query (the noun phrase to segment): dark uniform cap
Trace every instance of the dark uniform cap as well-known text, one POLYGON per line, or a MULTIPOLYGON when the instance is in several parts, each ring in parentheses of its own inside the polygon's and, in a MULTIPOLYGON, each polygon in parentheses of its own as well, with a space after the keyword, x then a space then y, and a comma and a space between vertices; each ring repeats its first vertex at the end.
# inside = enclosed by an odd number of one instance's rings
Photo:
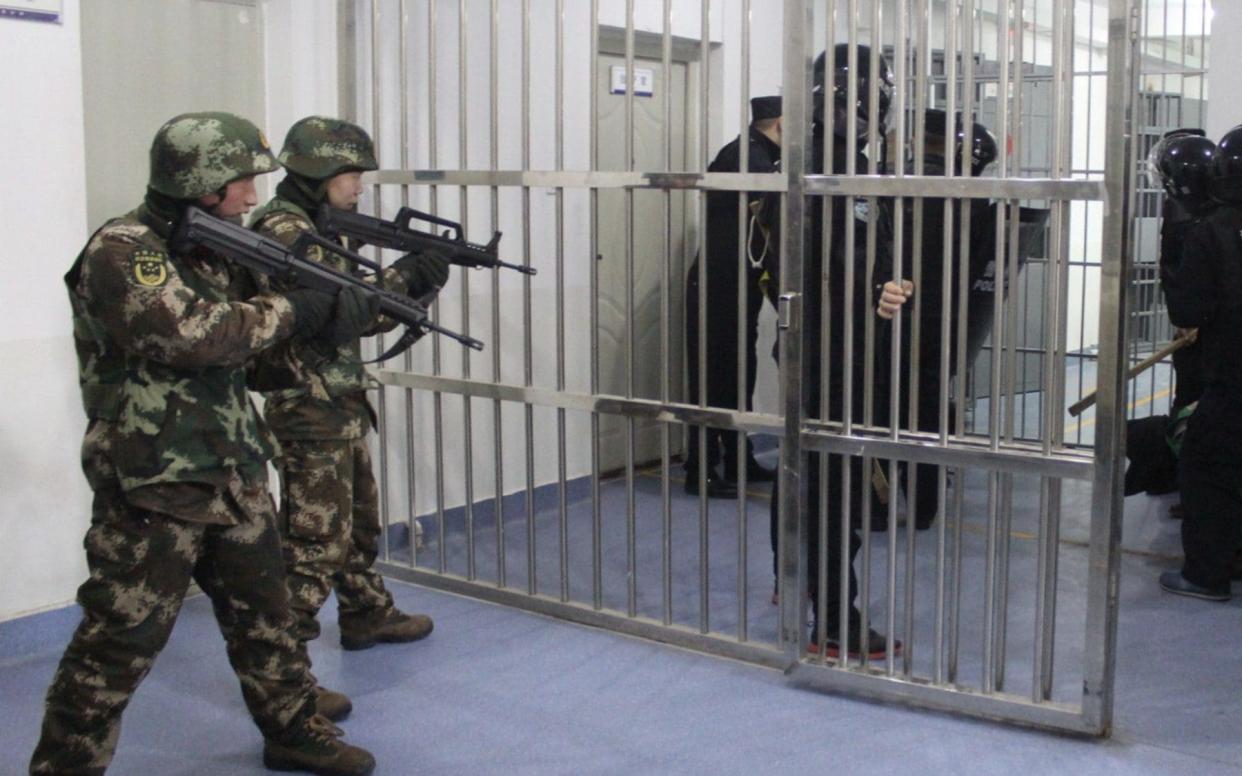
POLYGON ((358 171, 370 171, 378 169, 371 138, 361 127, 346 121, 329 117, 311 116, 298 121, 290 128, 278 159, 286 169, 310 179, 325 180, 343 172, 358 171))
MULTIPOLYGON (((955 117, 955 143, 952 151, 955 163, 960 160, 964 144, 969 142, 972 176, 977 176, 998 157, 999 148, 996 139, 986 127, 976 122, 972 123, 969 140, 963 127, 962 117, 959 112, 955 117)), ((928 109, 924 113, 926 132, 929 137, 943 137, 947 118, 946 111, 939 109, 928 109)))
POLYGON ((1211 196, 1220 201, 1233 204, 1242 204, 1242 125, 1238 125, 1224 134, 1216 145, 1211 164, 1211 196))
POLYGON ((751 104, 752 122, 767 119, 773 119, 781 117, 782 113, 782 98, 779 96, 763 96, 750 99, 751 104))
POLYGON ((175 199, 191 200, 217 192, 232 181, 247 176, 271 172, 278 166, 265 136, 253 123, 237 115, 221 112, 184 113, 171 119, 157 131, 150 150, 149 188, 175 199))
POLYGON ((1215 144, 1201 134, 1192 134, 1189 130, 1167 134, 1153 147, 1148 159, 1149 168, 1158 178, 1167 195, 1172 198, 1192 207, 1206 205, 1210 198, 1211 171, 1215 148, 1215 144))

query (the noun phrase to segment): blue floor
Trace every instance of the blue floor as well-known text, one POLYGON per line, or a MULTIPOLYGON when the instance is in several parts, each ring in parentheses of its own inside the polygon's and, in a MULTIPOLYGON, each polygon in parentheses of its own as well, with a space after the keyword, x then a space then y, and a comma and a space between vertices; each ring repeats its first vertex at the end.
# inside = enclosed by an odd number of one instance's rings
MULTIPOLYGON (((906 773, 1242 774, 1242 699, 1238 657, 1242 636, 1242 599, 1220 606, 1162 595, 1154 578, 1170 562, 1141 549, 1123 556, 1115 734, 1108 742, 1087 741, 828 695, 791 685, 779 672, 687 652, 400 583, 391 583, 401 608, 431 613, 438 625, 430 640, 412 645, 384 645, 363 653, 342 653, 332 603, 323 615, 324 635, 311 647, 316 671, 323 684, 349 693, 357 709, 344 726, 351 740, 375 752, 381 774, 809 773, 813 772, 906 773)), ((248 720, 205 598, 188 600, 168 647, 128 709, 113 774, 262 774, 259 736, 248 720)), ((43 692, 78 616, 73 607, 0 624, 0 774, 22 773, 38 732, 43 692)), ((1127 524, 1141 520, 1151 541, 1168 542, 1177 525, 1164 516, 1165 501, 1136 497, 1127 506, 1127 524)), ((750 543, 755 579, 767 574, 765 501, 756 498, 752 523, 764 528, 750 543)), ((1062 567, 1067 592, 1085 562, 1085 549, 1065 542, 1062 567)), ((775 608, 760 599, 751 608, 756 638, 774 630, 775 608)), ((1025 562, 1024 543, 1015 540, 1015 567, 1025 562)), ((606 522, 623 524, 610 497, 606 522)), ((713 525, 718 510, 734 515, 732 504, 713 502, 713 525)), ((1071 632, 1079 613, 1070 608, 1063 631, 1071 632)), ((678 515, 693 504, 677 490, 678 515)), ((721 571, 720 598, 734 584, 721 571)), ((966 500, 978 500, 980 490, 971 482, 966 500)), ((725 536, 713 537, 713 547, 730 548, 725 536)), ((721 604, 720 618, 736 608, 721 604)))

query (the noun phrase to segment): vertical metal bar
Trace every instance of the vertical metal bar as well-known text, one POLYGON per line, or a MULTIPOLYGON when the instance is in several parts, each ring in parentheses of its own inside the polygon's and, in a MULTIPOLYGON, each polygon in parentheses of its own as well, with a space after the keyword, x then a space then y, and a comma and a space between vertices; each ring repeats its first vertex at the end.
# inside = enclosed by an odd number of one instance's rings
MULTIPOLYGON (((673 227, 671 190, 664 190, 664 215, 663 268, 661 286, 660 350, 661 356, 661 400, 668 403, 671 399, 672 352, 670 347, 673 285, 672 262, 673 227)), ((672 624, 673 603, 672 588, 672 516, 670 476, 671 436, 672 430, 670 424, 664 422, 661 427, 661 531, 662 616, 664 625, 672 624)), ((663 102, 665 170, 672 171, 672 0, 663 0, 662 64, 664 77, 663 102)))
MULTIPOLYGON (((835 198, 825 196, 812 206, 818 208, 822 226, 821 243, 809 249, 819 251, 821 271, 818 282, 820 287, 820 347, 816 363, 805 370, 808 376, 813 368, 819 371, 818 419, 828 418, 830 414, 831 353, 833 308, 830 272, 822 271, 825 262, 830 261, 833 242, 833 209, 841 203, 835 198)), ((816 515, 807 515, 807 520, 818 520, 816 586, 815 643, 822 646, 827 643, 828 621, 829 526, 830 500, 835 495, 829 489, 830 456, 820 453, 812 457, 818 469, 819 488, 815 501, 816 515)), ((830 67, 829 55, 835 58, 837 0, 831 0, 826 10, 824 48, 825 64, 823 98, 826 107, 828 95, 834 94, 835 67, 830 67)), ((837 597, 843 601, 842 610, 850 605, 848 590, 849 566, 849 519, 840 521, 841 557, 838 579, 841 592, 837 597)), ((825 108, 821 117, 824 124, 820 153, 824 163, 822 172, 835 172, 833 146, 835 140, 834 111, 825 108)), ((827 649, 821 648, 817 659, 822 663, 827 659, 827 649)), ((804 459, 804 469, 809 477, 812 458, 804 459)), ((817 282, 812 276, 805 283, 817 282)))
MULTIPOLYGON (((390 517, 388 483, 389 478, 387 432, 387 387, 380 384, 377 394, 378 457, 379 471, 378 483, 380 502, 381 543, 381 558, 386 561, 390 560, 389 535, 389 525, 390 517)), ((381 44, 379 31, 380 17, 380 0, 371 0, 371 97, 373 142, 376 149, 381 148, 381 126, 382 114, 380 108, 379 60, 381 55, 381 44)), ((376 184, 373 188, 374 208, 376 216, 382 216, 382 197, 380 187, 376 184)), ((383 333, 375 337, 377 353, 384 353, 383 333)), ((374 248, 375 260, 378 264, 382 259, 382 249, 374 248)))
POLYGON ((797 662, 805 650, 806 629, 802 626, 805 615, 803 592, 806 588, 806 561, 805 530, 802 510, 804 493, 801 424, 805 408, 802 317, 799 303, 804 288, 803 259, 804 254, 806 149, 812 141, 811 124, 807 110, 811 61, 806 49, 806 32, 814 22, 810 4, 802 0, 784 0, 783 18, 789 20, 785 30, 783 123, 792 129, 783 135, 782 164, 786 179, 787 193, 782 214, 780 266, 781 290, 788 307, 788 326, 780 340, 785 432, 781 452, 778 513, 781 553, 780 641, 790 664, 797 662))
MULTIPOLYGON (((591 463, 593 605, 596 610, 603 608, 602 579, 602 518, 600 496, 600 418, 597 412, 591 414, 591 463)), ((599 333, 599 217, 599 191, 593 187, 591 191, 591 251, 590 294, 590 334, 591 372, 590 389, 592 394, 598 394, 600 389, 599 333)), ((591 73, 590 90, 591 116, 590 122, 591 170, 599 170, 599 97, 598 93, 599 41, 599 0, 591 0, 591 73)))
MULTIPOLYGON (((1005 440, 1013 442, 1016 407, 1016 381, 1019 353, 1019 330, 1017 326, 1017 304, 1019 203, 1014 199, 1009 224, 1007 257, 1008 261, 1007 282, 1000 285, 1003 291, 1008 291, 1006 322, 1008 350, 1007 394, 1005 440)), ((995 683, 998 690, 1004 689, 1007 628, 1009 564, 1013 499, 1013 473, 1005 472, 1001 481, 1001 525, 998 565, 997 618, 995 683)), ((1020 177, 1024 34, 1023 16, 1024 0, 1006 0, 1013 3, 1013 13, 1010 18, 1006 40, 1006 60, 1013 63, 1013 78, 1011 115, 1017 117, 1008 133, 1007 147, 1012 141, 1014 160, 1012 174, 1020 177), (1013 51, 1009 51, 1010 36, 1013 41, 1013 51)))
MULTIPOLYGON (((506 541, 504 512, 503 427, 502 403, 497 399, 492 402, 493 429, 494 509, 497 556, 497 587, 507 587, 506 541)), ((492 170, 499 169, 499 8, 496 0, 491 0, 490 7, 489 97, 490 105, 489 161, 492 170)), ((492 380, 496 383, 503 382, 501 368, 500 285, 501 281, 499 267, 491 270, 492 310, 492 380)), ((499 188, 493 185, 490 189, 490 217, 493 230, 499 230, 499 188)))
MULTIPOLYGON (((955 472, 954 501, 954 543, 952 557, 954 573, 954 585, 950 607, 951 624, 949 649, 948 682, 956 683, 960 654, 960 614, 963 576, 962 557, 962 513, 966 475, 966 468, 958 467, 955 472)), ((970 286, 968 272, 962 270, 958 275, 958 305, 956 392, 958 411, 955 431, 960 437, 965 431, 966 386, 969 378, 966 361, 968 303, 970 286)), ((961 33, 961 50, 963 70, 962 111, 963 123, 974 120, 976 90, 974 57, 976 8, 975 0, 964 0, 961 33)), ((970 266, 972 209, 969 201, 963 201, 960 217, 959 245, 960 265, 963 269, 970 266)), ((960 171, 964 174, 969 168, 968 150, 963 148, 960 171)), ((950 123, 946 135, 952 131, 950 123)))
MULTIPOLYGON (((736 257, 738 281, 736 334, 737 338, 736 365, 737 411, 746 411, 749 402, 747 357, 749 330, 749 243, 747 239, 749 216, 748 208, 749 194, 743 191, 738 193, 738 252, 736 257)), ((741 642, 746 640, 747 573, 748 563, 747 497, 748 437, 746 431, 740 430, 736 432, 736 471, 738 492, 737 507, 737 524, 738 528, 737 561, 738 637, 741 642)), ((748 125, 750 90, 750 0, 742 0, 741 15, 741 64, 739 117, 740 135, 740 172, 749 172, 750 132, 748 125)))
POLYGON ((1126 194, 1130 183, 1131 114, 1136 74, 1133 69, 1136 4, 1131 0, 1110 0, 1106 136, 1114 140, 1105 147, 1105 185, 1109 202, 1115 203, 1105 214, 1102 261, 1097 427, 1095 436, 1096 470, 1093 486, 1087 600, 1087 624, 1084 657, 1083 715, 1094 731, 1105 732, 1111 727, 1117 639, 1119 552, 1123 502, 1124 422, 1121 413, 1125 392, 1126 299, 1124 286, 1130 263, 1128 247, 1130 207, 1126 194))
MULTIPOLYGON (((926 135, 926 102, 927 78, 930 60, 928 27, 931 21, 926 0, 916 0, 917 37, 914 49, 915 64, 914 125, 914 174, 923 175, 926 135)), ((908 466, 907 493, 907 513, 904 620, 903 626, 906 642, 903 652, 903 674, 909 678, 913 672, 916 551, 916 530, 910 530, 910 525, 918 522, 913 503, 917 484, 917 466, 911 462, 908 466)), ((920 294, 916 292, 911 317, 910 369, 908 379, 908 407, 909 429, 919 429, 920 357, 922 331, 920 294)), ((912 278, 916 290, 922 288, 922 273, 924 198, 915 198, 912 204, 912 278)), ((903 168, 903 155, 899 154, 897 164, 903 168)), ((944 468, 937 468, 938 480, 944 468)), ((929 488, 929 483, 923 481, 922 488, 929 488)), ((947 311, 950 305, 942 305, 942 311, 947 311)), ((937 615, 935 627, 940 625, 937 615)))
MULTIPOLYGON (((538 593, 536 516, 535 509, 535 434, 533 405, 526 403, 524 408, 525 456, 525 504, 527 540, 527 591, 531 596, 538 593)), ((530 169, 531 124, 530 67, 530 0, 523 0, 522 45, 522 165, 524 170, 530 169)), ((532 287, 531 275, 522 274, 523 321, 524 385, 531 388, 534 382, 532 287)), ((530 267, 532 255, 531 237, 532 233, 530 186, 522 186, 523 245, 522 265, 530 267)))
MULTIPOLYGON (((699 556, 700 607, 699 628, 702 633, 710 631, 709 592, 710 556, 706 469, 707 469, 706 426, 699 426, 700 509, 699 514, 699 556)), ((710 0, 702 0, 700 8, 700 158, 702 169, 706 172, 709 157, 710 113, 710 35, 709 25, 710 0)), ((707 281, 706 268, 708 245, 706 230, 701 228, 699 266, 698 310, 699 324, 699 383, 700 403, 706 405, 706 329, 707 281)), ((700 224, 707 224, 707 199, 704 193, 700 198, 700 224)))
POLYGON ((987 510, 988 520, 986 530, 984 566, 984 594, 982 640, 982 678, 981 689, 984 694, 990 694, 995 691, 994 658, 995 652, 994 645, 996 608, 997 544, 999 499, 998 494, 998 473, 989 470, 987 488, 987 510))
MULTIPOLYGON (((938 420, 941 445, 947 445, 950 429, 950 394, 952 311, 954 264, 959 258, 953 254, 954 215, 958 209, 969 209, 972 200, 944 199, 943 203, 942 266, 941 278, 940 365, 938 420)), ((946 575, 947 571, 946 545, 950 515, 947 502, 947 470, 941 466, 937 479, 937 503, 940 516, 936 540, 936 582, 933 657, 933 681, 939 684, 946 681, 945 660, 946 575)), ((955 131, 955 118, 957 110, 958 15, 945 6, 945 102, 946 124, 942 129, 942 137, 949 138, 955 131)), ((956 156, 946 147, 943 151, 946 178, 952 177, 956 156)), ((964 489, 964 473, 959 469, 954 483, 955 497, 964 489)), ((954 510, 951 521, 956 529, 960 528, 960 508, 954 510)), ((959 565, 954 564, 955 588, 960 591, 959 565)), ((950 632, 956 632, 957 612, 953 610, 950 632)), ((965 274, 966 260, 962 258, 959 273, 965 274)), ((958 405, 958 419, 964 414, 964 405, 958 405)), ((959 385, 965 380, 965 374, 959 374, 956 379, 959 385)), ((960 552, 960 533, 954 548, 960 552)), ((957 662, 955 652, 950 662, 957 662)))
MULTIPOLYGON (((1032 664, 1031 701, 1038 703, 1049 699, 1053 641, 1050 635, 1056 621, 1049 618, 1049 610, 1055 610, 1055 586, 1050 596, 1050 571, 1057 548, 1051 535, 1054 488, 1051 478, 1040 477, 1039 525, 1037 539, 1037 563, 1032 664)), ((1062 256, 1060 251, 1063 225, 1064 202, 1055 202, 1050 215, 1050 254, 1044 277, 1045 301, 1045 337, 1042 364, 1041 448, 1044 455, 1052 453, 1055 428, 1060 418, 1055 402, 1055 361, 1059 356, 1058 322, 1061 309, 1060 296, 1063 291, 1059 281, 1062 256)), ((1062 31, 1065 20, 1065 0, 1053 0, 1051 31, 1052 102, 1051 123, 1053 130, 1050 177, 1057 181, 1063 177, 1064 146, 1067 114, 1063 110, 1062 100, 1066 90, 1066 72, 1062 31)))
MULTIPOLYGON (((463 438, 465 509, 467 532, 467 578, 473 580, 477 577, 474 513, 472 399, 463 395, 463 438)), ((469 169, 468 128, 467 19, 466 0, 458 0, 458 107, 459 129, 458 141, 459 163, 462 169, 469 169)), ((470 306, 469 273, 460 273, 462 332, 468 336, 470 332, 470 306)), ((459 189, 459 219, 464 234, 468 221, 468 188, 462 185, 459 189)), ((462 348, 462 377, 468 380, 471 376, 470 349, 462 348)))
MULTIPOLYGON (((417 515, 416 466, 416 449, 414 427, 414 405, 412 389, 404 389, 405 428, 407 494, 408 513, 406 517, 406 523, 410 554, 410 566, 414 568, 417 564, 416 536, 418 525, 417 515)), ((408 52, 409 20, 406 0, 400 0, 398 10, 400 18, 399 31, 399 102, 401 114, 400 131, 400 163, 402 169, 409 169, 409 121, 408 52)), ((413 371, 413 353, 408 348, 404 356, 404 369, 408 372, 413 371)), ((409 186, 401 186, 401 202, 403 207, 409 205, 409 186)))
MULTIPOLYGON (((1052 273, 1057 290, 1054 296, 1058 307, 1050 317, 1053 328, 1052 378, 1048 412, 1051 449, 1060 450, 1064 443, 1064 413, 1067 360, 1065 354, 1067 327, 1068 262, 1070 243, 1070 208, 1068 202, 1061 202, 1053 215, 1060 234, 1053 242, 1054 262, 1052 273)), ((1042 591, 1045 603, 1041 630, 1040 691, 1042 699, 1051 699, 1055 664, 1055 636, 1058 570, 1058 548, 1062 485, 1058 478, 1048 483, 1047 522, 1044 540, 1048 562, 1042 591)), ((1058 150, 1056 160, 1059 175, 1063 177, 1071 173, 1070 115, 1072 106, 1074 25, 1073 8, 1070 0, 1058 0, 1057 19, 1060 25, 1057 37, 1061 50, 1058 78, 1059 96, 1055 99, 1061 118, 1056 122, 1058 150)))
MULTIPOLYGON (((633 398, 635 391, 635 295, 634 192, 632 188, 625 191, 625 242, 626 246, 625 265, 626 278, 625 289, 625 308, 626 398, 633 398)), ((631 618, 637 615, 637 564, 635 494, 635 442, 636 422, 634 416, 626 416, 626 518, 627 600, 627 613, 631 618)), ((625 64, 626 68, 625 113, 625 171, 633 171, 635 157, 634 134, 634 93, 635 89, 634 48, 634 0, 626 0, 625 64)))
MULTIPOLYGON (((885 671, 890 677, 894 674, 895 666, 897 579, 897 509, 899 500, 896 496, 899 473, 897 459, 889 459, 887 475, 894 491, 888 500, 888 542, 886 608, 886 644, 885 671)), ((906 2, 898 2, 895 22, 896 26, 894 43, 895 85, 893 104, 896 109, 895 126, 896 143, 894 173, 898 177, 905 177, 904 165, 907 94, 909 90, 907 53, 908 9, 906 2)), ((892 316, 889 353, 889 438, 895 441, 899 438, 901 408, 901 364, 902 318, 900 313, 892 316)), ((905 277, 903 264, 904 214, 904 197, 894 197, 892 256, 892 280, 900 280, 905 277)), ((912 505, 908 505, 907 539, 914 536, 912 505)), ((904 660, 908 660, 911 633, 907 633, 904 660)), ((868 317, 873 319, 875 314, 869 310, 868 317)), ((891 278, 878 278, 880 283, 891 278)))
MULTIPOLYGON (((444 508, 445 500, 444 464, 443 403, 441 392, 435 391, 433 397, 434 452, 435 456, 436 521, 438 530, 437 569, 440 574, 445 574, 447 560, 445 534, 446 525, 444 508)), ((428 132, 429 164, 432 169, 438 168, 439 160, 437 133, 437 23, 436 4, 428 4, 428 39, 427 43, 428 79, 428 132)), ((442 373, 441 353, 439 337, 432 337, 432 352, 433 374, 439 377, 442 373)), ((432 213, 438 214, 438 187, 432 186, 430 190, 430 204, 432 213)), ((432 305, 432 319, 438 324, 440 305, 438 299, 432 305)))
MULTIPOLYGON (((557 407, 558 516, 560 561, 560 599, 567 602, 570 596, 569 569, 570 559, 569 548, 567 490, 567 442, 566 409, 557 407)), ((565 312, 564 187, 556 187, 556 384, 558 392, 566 390, 565 312)), ((556 0, 555 99, 555 163, 557 172, 564 169, 564 0, 556 0)))
MULTIPOLYGON (((864 287, 867 291, 868 307, 864 315, 863 414, 865 425, 872 425, 875 421, 875 376, 876 317, 870 309, 871 291, 876 286, 875 267, 877 246, 878 202, 873 196, 866 199, 868 217, 865 238, 866 259, 864 287)), ((882 40, 881 27, 882 18, 881 3, 871 2, 870 53, 867 71, 874 76, 868 79, 868 92, 866 96, 868 109, 867 146, 867 174, 876 175, 879 171, 879 160, 884 140, 880 135, 876 119, 879 115, 879 79, 873 75, 879 72, 882 40)), ((869 459, 864 459, 864 481, 868 480, 873 465, 869 459)), ((864 551, 864 569, 870 561, 870 552, 864 551)))
MULTIPOLYGON (((858 201, 848 196, 843 203, 845 211, 842 221, 845 232, 844 270, 842 301, 843 355, 842 360, 843 388, 841 420, 843 434, 850 435, 853 427, 855 364, 854 344, 855 326, 854 293, 857 280, 855 276, 856 229, 852 215, 858 201)), ((841 481, 840 546, 838 636, 848 638, 852 603, 848 586, 851 556, 849 546, 852 530, 851 479, 852 457, 841 456, 842 477, 841 481)), ((864 485, 859 498, 862 510, 861 541, 862 566, 859 583, 860 632, 866 632, 869 596, 870 510, 869 493, 864 485)), ((858 79, 850 77, 847 86, 845 175, 857 174, 857 123, 858 79)), ((858 73, 857 37, 858 0, 849 0, 847 12, 847 73, 858 73)), ((862 458, 863 482, 868 480, 870 459, 862 458)), ((832 165, 832 173, 837 173, 834 155, 825 159, 825 166, 832 165)), ((826 115, 828 94, 824 94, 826 115)))

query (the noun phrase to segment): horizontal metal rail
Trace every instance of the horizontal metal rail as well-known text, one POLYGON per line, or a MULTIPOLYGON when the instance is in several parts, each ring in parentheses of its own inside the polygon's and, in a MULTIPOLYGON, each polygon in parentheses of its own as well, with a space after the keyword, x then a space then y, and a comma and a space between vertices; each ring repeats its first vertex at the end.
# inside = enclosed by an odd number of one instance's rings
POLYGON ((602 394, 577 393, 573 391, 489 382, 412 373, 394 370, 377 370, 373 373, 381 383, 405 388, 426 390, 464 396, 514 402, 584 412, 594 412, 666 422, 686 423, 778 435, 783 432, 782 419, 778 416, 754 412, 739 412, 725 408, 716 409, 644 399, 602 394))
POLYGON ((1059 200, 1104 201, 1107 193, 1103 181, 1041 178, 967 178, 938 176, 830 175, 809 175, 805 177, 807 195, 842 195, 895 197, 982 198, 1025 200, 1059 200))
POLYGON ((747 191, 785 192, 785 178, 779 174, 759 173, 710 173, 684 172, 512 170, 381 170, 366 174, 363 181, 377 184, 479 186, 584 189, 624 189, 747 191))
MULTIPOLYGON (((1069 479, 1090 480, 1094 461, 1089 454, 1066 451, 1047 455, 1038 445, 1014 442, 993 450, 985 439, 976 442, 959 439, 942 445, 934 432, 902 432, 894 440, 886 429, 877 429, 874 436, 866 434, 864 426, 854 425, 849 435, 843 435, 839 424, 831 422, 812 422, 803 424, 803 444, 808 450, 928 463, 979 467, 991 470, 1038 474, 1069 479)), ((383 385, 570 410, 717 427, 784 436, 784 424, 779 416, 637 398, 586 393, 421 374, 392 370, 375 370, 375 376, 383 385)))
MULTIPOLYGON (((732 173, 518 170, 381 170, 366 174, 363 182, 381 185, 445 185, 460 186, 605 189, 623 189, 777 192, 786 192, 786 179, 778 173, 732 173)), ((805 192, 810 195, 894 196, 952 198, 983 198, 1029 200, 1105 201, 1104 181, 1039 178, 947 178, 943 176, 825 175, 807 175, 805 192)))
POLYGON ((375 568, 388 577, 513 608, 701 652, 739 660, 788 673, 795 683, 806 687, 899 702, 920 707, 1086 735, 1095 734, 1076 706, 1048 701, 1034 703, 1024 697, 1007 693, 980 694, 974 689, 916 679, 898 679, 886 676, 880 667, 861 667, 856 663, 827 672, 801 662, 789 666, 785 653, 774 646, 753 642, 744 643, 725 636, 701 632, 696 628, 594 607, 586 603, 566 602, 547 595, 533 595, 444 573, 387 562, 378 562, 375 568))

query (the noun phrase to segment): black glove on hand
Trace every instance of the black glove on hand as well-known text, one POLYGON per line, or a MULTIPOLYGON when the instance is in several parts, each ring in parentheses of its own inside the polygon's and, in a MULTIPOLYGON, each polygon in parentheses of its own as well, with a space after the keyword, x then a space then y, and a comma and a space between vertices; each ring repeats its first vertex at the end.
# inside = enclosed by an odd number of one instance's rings
POLYGON ((293 307, 295 320, 293 336, 305 339, 316 335, 331 316, 334 302, 333 296, 325 292, 309 289, 297 289, 283 294, 293 307))
POLYGON ((434 251, 428 251, 416 254, 407 254, 393 263, 392 267, 397 270, 407 282, 407 292, 410 297, 418 298, 441 288, 448 281, 450 262, 441 254, 434 251))
POLYGON ((325 339, 336 345, 343 345, 357 339, 373 327, 379 314, 379 297, 357 286, 351 286, 341 290, 337 295, 335 313, 331 322, 324 332, 325 339))

